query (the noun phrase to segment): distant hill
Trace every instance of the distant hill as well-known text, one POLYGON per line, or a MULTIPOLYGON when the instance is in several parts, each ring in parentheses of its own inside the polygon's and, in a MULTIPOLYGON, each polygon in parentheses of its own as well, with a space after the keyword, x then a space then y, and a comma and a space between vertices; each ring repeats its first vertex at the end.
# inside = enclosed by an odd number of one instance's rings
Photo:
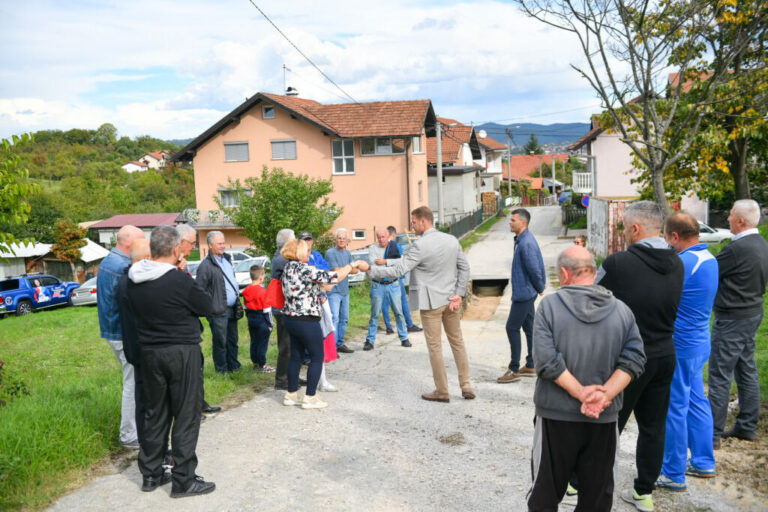
POLYGON ((188 138, 186 139, 174 139, 166 140, 166 142, 173 144, 180 147, 180 148, 185 146, 194 139, 192 138, 188 138))
POLYGON ((513 146, 522 146, 527 142, 531 133, 535 134, 538 139, 539 144, 543 145, 548 144, 557 144, 574 142, 580 138, 589 131, 590 127, 589 123, 558 123, 547 125, 528 123, 521 123, 506 125, 494 123, 486 123, 475 127, 478 131, 482 129, 486 131, 488 136, 506 145, 507 141, 506 128, 510 127, 513 138, 513 146))

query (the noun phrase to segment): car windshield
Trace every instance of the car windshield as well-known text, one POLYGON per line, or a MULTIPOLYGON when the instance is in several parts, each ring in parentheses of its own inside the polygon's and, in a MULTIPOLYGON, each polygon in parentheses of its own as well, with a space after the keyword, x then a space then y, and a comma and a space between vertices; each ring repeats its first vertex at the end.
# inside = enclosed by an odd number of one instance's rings
POLYGON ((84 282, 81 286, 82 287, 91 287, 96 285, 97 280, 98 279, 94 277, 84 282))

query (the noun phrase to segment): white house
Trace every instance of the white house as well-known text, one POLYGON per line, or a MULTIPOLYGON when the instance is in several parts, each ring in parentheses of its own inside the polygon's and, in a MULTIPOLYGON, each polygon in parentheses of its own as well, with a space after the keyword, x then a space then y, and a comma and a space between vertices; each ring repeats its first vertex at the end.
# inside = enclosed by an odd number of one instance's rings
POLYGON ((122 169, 129 173, 145 171, 149 168, 147 164, 143 162, 137 161, 132 161, 127 163, 122 166, 121 165, 122 169))
POLYGON ((170 153, 166 150, 155 152, 150 152, 143 155, 138 161, 145 163, 149 169, 159 169, 165 167, 170 153))

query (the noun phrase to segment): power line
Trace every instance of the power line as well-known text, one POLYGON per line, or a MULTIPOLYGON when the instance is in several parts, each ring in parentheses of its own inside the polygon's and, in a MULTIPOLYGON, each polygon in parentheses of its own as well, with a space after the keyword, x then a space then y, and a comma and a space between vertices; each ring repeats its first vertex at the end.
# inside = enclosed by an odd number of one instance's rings
POLYGON ((353 102, 357 104, 361 104, 343 89, 324 72, 300 49, 287 36, 256 4, 253 0, 248 0, 275 29, 294 49, 328 81, 353 102))

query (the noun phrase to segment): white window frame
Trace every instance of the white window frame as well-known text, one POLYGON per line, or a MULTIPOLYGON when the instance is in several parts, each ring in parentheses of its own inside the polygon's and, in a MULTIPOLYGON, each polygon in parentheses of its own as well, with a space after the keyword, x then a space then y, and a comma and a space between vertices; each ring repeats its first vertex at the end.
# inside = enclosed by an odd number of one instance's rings
POLYGON ((227 208, 239 206, 239 200, 238 195, 236 189, 226 188, 218 188, 217 190, 220 203, 221 201, 222 206, 227 208), (225 195, 232 199, 229 201, 225 201, 225 195), (230 202, 233 204, 228 204, 226 202, 230 202))
POLYGON ((404 155, 407 151, 407 137, 367 137, 360 140, 360 152, 361 156, 381 156, 404 155), (374 153, 363 153, 363 140, 373 140, 374 144, 374 153), (393 142, 392 144, 393 139, 398 139, 402 140, 404 149, 402 152, 393 152, 392 150, 393 142), (379 140, 389 139, 389 151, 379 150, 379 140))
POLYGON ((331 143, 332 165, 332 173, 335 175, 355 175, 354 146, 354 139, 332 139, 331 143), (341 155, 335 155, 333 149, 333 142, 340 142, 342 151, 341 155), (350 156, 345 153, 345 146, 348 141, 352 144, 352 152, 350 156), (337 173, 336 169, 336 160, 342 160, 342 171, 337 173), (353 169, 350 171, 347 170, 347 159, 352 158, 352 165, 353 169))
POLYGON ((274 105, 263 105, 262 108, 262 117, 267 120, 270 119, 275 119, 276 114, 274 105), (268 115, 268 110, 270 110, 272 115, 268 115))
POLYGON ((250 157, 249 152, 249 145, 248 141, 233 141, 231 142, 224 142, 225 152, 225 162, 248 162, 250 157), (244 146, 245 146, 247 157, 244 159, 227 159, 227 146, 235 147, 236 146, 244 146))
POLYGON ((353 229, 352 232, 352 240, 365 240, 367 239, 366 234, 366 230, 364 229, 353 229))
POLYGON ((422 143, 422 139, 421 135, 416 136, 412 137, 412 142, 413 154, 423 154, 424 152, 424 148, 422 143), (416 149, 418 145, 418 152, 416 149))
POLYGON ((297 147, 295 139, 277 139, 275 140, 270 140, 271 158, 273 160, 297 160, 297 147), (293 158, 279 157, 275 157, 275 153, 274 146, 275 143, 283 144, 288 143, 293 143, 294 154, 293 158))

